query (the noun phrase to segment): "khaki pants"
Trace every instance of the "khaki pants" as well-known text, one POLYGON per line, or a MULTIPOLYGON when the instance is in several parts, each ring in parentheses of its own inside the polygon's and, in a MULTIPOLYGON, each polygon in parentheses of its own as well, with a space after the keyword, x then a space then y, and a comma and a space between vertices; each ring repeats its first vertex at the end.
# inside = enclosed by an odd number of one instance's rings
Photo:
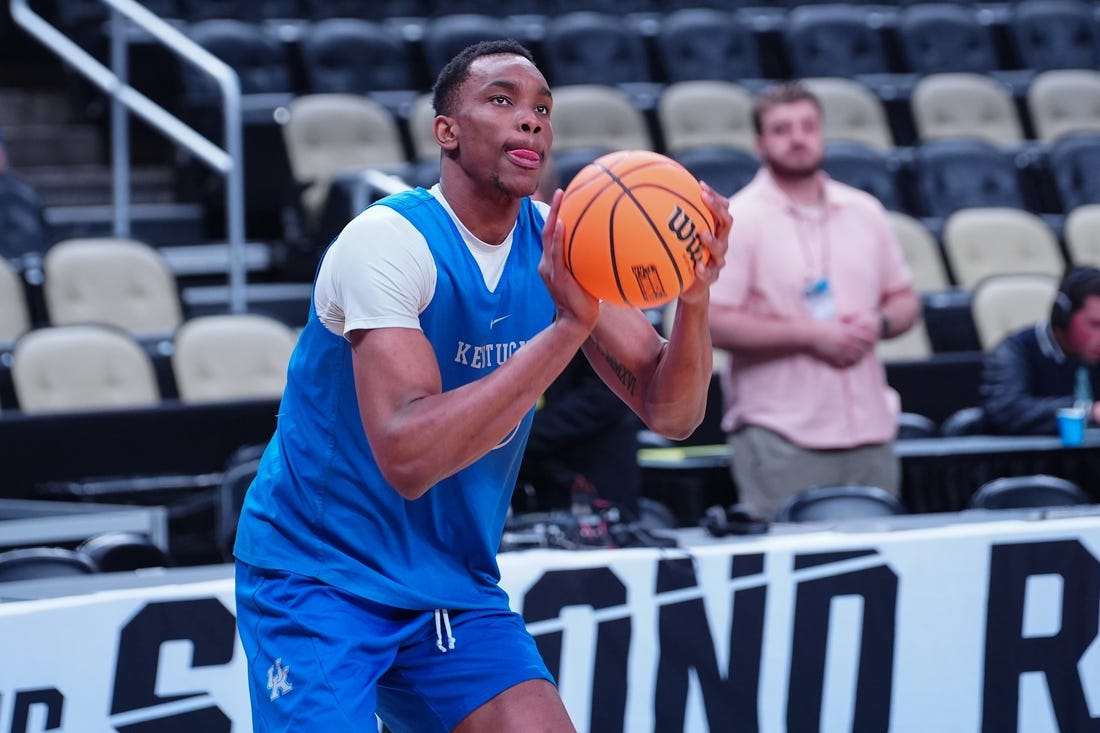
POLYGON ((797 446, 775 432, 759 426, 747 425, 728 437, 731 454, 731 471, 738 490, 739 500, 749 511, 770 520, 786 499, 809 487, 845 484, 875 485, 897 496, 900 482, 900 467, 891 442, 861 446, 849 449, 813 450, 797 446))

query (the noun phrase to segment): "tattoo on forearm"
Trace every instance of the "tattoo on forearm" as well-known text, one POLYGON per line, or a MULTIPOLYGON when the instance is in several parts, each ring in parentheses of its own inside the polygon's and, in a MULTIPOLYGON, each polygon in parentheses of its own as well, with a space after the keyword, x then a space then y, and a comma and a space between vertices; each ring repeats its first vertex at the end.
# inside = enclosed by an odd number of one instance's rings
POLYGON ((618 361, 614 356, 604 349, 599 342, 593 339, 593 343, 598 351, 612 368, 621 384, 626 388, 630 395, 634 396, 637 382, 636 376, 630 369, 618 361))

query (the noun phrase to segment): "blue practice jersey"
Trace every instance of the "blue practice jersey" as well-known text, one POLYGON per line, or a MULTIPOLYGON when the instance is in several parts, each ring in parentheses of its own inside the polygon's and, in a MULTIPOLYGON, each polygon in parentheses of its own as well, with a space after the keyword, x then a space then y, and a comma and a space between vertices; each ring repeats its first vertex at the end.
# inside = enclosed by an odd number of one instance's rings
MULTIPOLYGON (((316 578, 381 603, 411 609, 505 607, 508 599, 500 588, 496 553, 534 412, 533 406, 516 428, 484 457, 438 484, 417 500, 406 501, 383 479, 364 434, 355 392, 350 343, 324 326, 312 310, 291 360, 277 427, 243 505, 235 550, 236 557, 254 566, 286 570, 316 578)), ((428 192, 419 188, 378 201, 400 213, 425 236, 438 272, 434 296, 420 316, 421 327, 436 353, 445 392, 486 376, 552 322, 555 307, 537 271, 541 253, 542 217, 529 199, 523 200, 510 252, 499 284, 490 292, 473 257, 444 207, 428 192)), ((366 241, 361 246, 386 246, 366 241)))

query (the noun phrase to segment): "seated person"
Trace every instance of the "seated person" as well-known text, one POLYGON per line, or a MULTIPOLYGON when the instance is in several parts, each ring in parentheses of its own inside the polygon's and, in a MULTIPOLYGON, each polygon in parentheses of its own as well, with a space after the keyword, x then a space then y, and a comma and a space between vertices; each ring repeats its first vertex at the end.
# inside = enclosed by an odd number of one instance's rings
POLYGON ((1094 398, 1100 388, 1100 270, 1093 267, 1078 267, 1069 271, 1061 282, 1049 318, 1008 336, 986 355, 983 364, 980 387, 987 426, 992 433, 1020 435, 1033 434, 1057 434, 1057 409, 1086 404, 1090 423, 1100 422, 1100 404, 1094 398))

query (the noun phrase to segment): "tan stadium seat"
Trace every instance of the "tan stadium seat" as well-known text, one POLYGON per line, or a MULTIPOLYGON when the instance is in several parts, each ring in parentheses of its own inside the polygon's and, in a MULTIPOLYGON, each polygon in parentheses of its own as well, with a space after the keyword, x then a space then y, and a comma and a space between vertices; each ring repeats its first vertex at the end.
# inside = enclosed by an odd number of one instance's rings
POLYGON ((1100 132, 1100 71, 1089 69, 1059 69, 1046 71, 1037 74, 1028 86, 1026 94, 1027 107, 1034 124, 1037 138, 1043 142, 1050 143, 1067 134, 1081 132, 1100 132))
POLYGON ((16 341, 12 358, 12 379, 20 410, 29 413, 50 413, 155 406, 161 399, 152 359, 133 336, 113 326, 102 324, 79 324, 47 327, 28 331, 16 341))
POLYGON ((1020 274, 997 275, 985 278, 973 288, 971 303, 971 312, 982 349, 988 351, 998 344, 1007 334, 1048 317, 1058 286, 1058 277, 1045 274, 1020 274))
POLYGON ((398 125, 388 110, 379 102, 359 94, 302 94, 291 102, 283 132, 292 173, 298 184, 305 186, 301 198, 303 209, 311 222, 318 216, 327 196, 331 180, 337 174, 379 166, 401 163, 406 159, 398 125))
POLYGON ((733 146, 755 153, 755 134, 751 119, 752 100, 750 94, 742 87, 731 82, 716 80, 680 81, 667 86, 658 99, 657 115, 667 150, 674 153, 697 146, 733 146))
POLYGON ((929 229, 917 219, 901 212, 889 211, 888 215, 891 226, 910 270, 914 289, 919 293, 939 291, 949 288, 949 281, 943 256, 935 237, 929 229))
POLYGON ((1074 265, 1090 265, 1100 267, 1100 204, 1086 204, 1077 207, 1070 211, 1065 220, 1065 239, 1068 253, 1074 265))
POLYGON ((432 103, 432 93, 426 93, 419 96, 413 104, 409 114, 409 127, 413 145, 413 149, 417 160, 424 160, 437 159, 440 154, 440 149, 434 135, 434 120, 436 115, 432 103))
POLYGON ((1066 264, 1058 244, 1057 235, 1043 219, 1025 210, 1007 207, 962 209, 949 216, 944 225, 943 238, 946 257, 960 287, 972 288, 980 281, 992 275, 1016 273, 1030 274, 1037 273, 1055 277, 1062 275, 1066 264))
POLYGON ((173 369, 180 400, 188 403, 280 397, 285 386, 287 366, 296 341, 295 334, 289 326, 273 318, 256 314, 220 314, 191 318, 177 330, 172 360, 173 369))
POLYGON ((1002 146, 1016 145, 1024 141, 1023 129, 1010 91, 991 77, 974 73, 940 73, 926 76, 919 81, 913 91, 910 104, 918 137, 922 141, 947 138, 974 137, 1002 146))
POLYGON ((44 280, 43 288, 50 324, 57 325, 88 323, 110 324, 139 336, 171 333, 182 320, 182 308, 175 278, 163 256, 152 246, 133 239, 103 237, 64 240, 55 244, 46 253, 43 263, 44 280))
POLYGON ((553 88, 553 121, 555 150, 574 148, 606 148, 612 150, 642 149, 653 150, 653 144, 643 113, 635 107, 627 94, 615 87, 597 84, 580 84, 553 88))
POLYGON ((889 152, 895 145, 883 104, 868 88, 851 79, 828 77, 805 78, 804 83, 820 100, 823 112, 823 132, 826 140, 851 140, 862 143, 878 151, 889 152))

